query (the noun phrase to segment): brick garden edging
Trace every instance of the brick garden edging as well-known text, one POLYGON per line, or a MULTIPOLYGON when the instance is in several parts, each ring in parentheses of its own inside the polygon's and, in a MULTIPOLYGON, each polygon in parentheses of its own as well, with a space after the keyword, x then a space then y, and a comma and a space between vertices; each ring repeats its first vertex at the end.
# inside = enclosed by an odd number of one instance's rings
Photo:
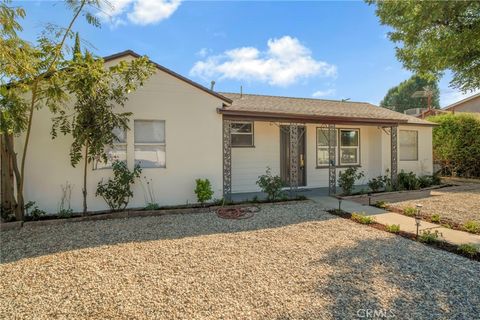
POLYGON ((33 221, 25 221, 4 222, 0 223, 0 231, 14 230, 18 230, 24 227, 34 227, 60 225, 75 222, 94 221, 103 220, 122 219, 138 217, 142 217, 159 216, 177 214, 190 214, 211 212, 223 207, 232 208, 236 208, 250 206, 278 205, 295 204, 311 200, 290 200, 292 201, 249 203, 245 203, 221 206, 194 207, 180 208, 172 208, 153 210, 129 210, 117 212, 111 212, 88 215, 80 217, 50 219, 33 221))

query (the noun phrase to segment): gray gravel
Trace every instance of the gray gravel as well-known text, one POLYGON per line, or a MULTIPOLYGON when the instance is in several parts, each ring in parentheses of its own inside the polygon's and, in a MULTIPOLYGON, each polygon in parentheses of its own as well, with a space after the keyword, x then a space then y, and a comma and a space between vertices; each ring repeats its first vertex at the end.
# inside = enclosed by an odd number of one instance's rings
POLYGON ((4 318, 36 318, 197 319, 350 319, 365 315, 367 309, 395 315, 397 319, 475 319, 480 313, 479 263, 365 226, 329 215, 312 203, 265 207, 251 219, 236 221, 219 219, 214 213, 154 217, 78 223, 5 232, 1 234, 0 315, 4 318))
POLYGON ((430 191, 430 196, 420 199, 400 201, 389 204, 393 207, 403 209, 406 207, 414 207, 418 204, 423 204, 422 214, 427 215, 439 214, 441 218, 446 218, 458 224, 462 225, 468 221, 476 221, 480 223, 480 184, 476 184, 462 184, 458 186, 447 187, 430 191))

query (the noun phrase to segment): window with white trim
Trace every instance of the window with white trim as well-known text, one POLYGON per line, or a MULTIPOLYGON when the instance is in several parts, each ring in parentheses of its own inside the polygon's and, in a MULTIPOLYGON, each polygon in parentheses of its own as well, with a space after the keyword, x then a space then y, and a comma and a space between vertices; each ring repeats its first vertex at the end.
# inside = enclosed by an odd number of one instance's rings
POLYGON ((135 165, 139 165, 143 168, 166 168, 166 151, 165 128, 165 121, 161 120, 134 120, 134 151, 135 165))
POLYGON ((231 122, 231 147, 253 147, 254 145, 253 122, 231 122))
POLYGON ((400 161, 418 161, 418 131, 410 130, 400 130, 399 138, 400 142, 400 161))
POLYGON ((111 168, 114 161, 126 162, 127 160, 126 153, 127 155, 126 130, 119 128, 115 128, 113 131, 115 138, 112 146, 105 146, 105 153, 107 156, 107 163, 103 159, 99 159, 94 162, 94 169, 106 169, 111 168))
MULTIPOLYGON (((329 130, 324 128, 317 128, 317 166, 321 167, 324 166, 328 166, 329 164, 329 130)), ((335 149, 335 156, 337 153, 337 132, 335 131, 333 146, 335 149)))
POLYGON ((339 149, 339 164, 344 166, 359 165, 360 163, 360 158, 359 149, 360 151, 359 142, 359 129, 339 129, 339 140, 340 144, 339 149))

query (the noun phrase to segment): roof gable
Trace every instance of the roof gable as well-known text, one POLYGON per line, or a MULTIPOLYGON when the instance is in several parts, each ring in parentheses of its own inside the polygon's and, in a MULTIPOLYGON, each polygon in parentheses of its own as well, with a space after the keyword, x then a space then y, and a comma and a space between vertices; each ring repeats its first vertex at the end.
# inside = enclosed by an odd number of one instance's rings
MULTIPOLYGON (((150 61, 156 68, 186 83, 211 95, 212 95, 221 100, 228 103, 232 103, 232 100, 222 95, 199 84, 161 65, 151 60, 150 61)), ((139 54, 131 50, 128 50, 121 52, 107 56, 103 58, 105 62, 120 58, 127 56, 131 56, 135 58, 142 57, 139 54)))

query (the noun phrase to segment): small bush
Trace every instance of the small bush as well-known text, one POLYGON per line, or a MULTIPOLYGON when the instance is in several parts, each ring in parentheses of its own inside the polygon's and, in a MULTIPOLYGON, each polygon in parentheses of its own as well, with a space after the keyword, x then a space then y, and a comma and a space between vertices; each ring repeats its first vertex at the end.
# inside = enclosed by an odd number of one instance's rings
POLYGON ((403 209, 403 213, 408 216, 412 217, 415 216, 417 211, 416 208, 412 207, 406 207, 403 209))
POLYGON ((476 247, 474 245, 470 244, 463 244, 459 246, 458 246, 457 250, 461 253, 465 255, 470 257, 474 257, 477 253, 478 252, 476 247))
POLYGON ((0 205, 0 213, 1 221, 8 222, 15 221, 15 215, 13 210, 5 208, 4 207, 0 205))
POLYGON ((432 183, 432 185, 440 185, 441 183, 441 178, 439 174, 438 173, 434 173, 431 177, 432 183))
POLYGON ((431 217, 431 222, 435 223, 439 223, 440 221, 440 215, 438 214, 433 214, 431 217))
POLYGON ((399 233, 400 231, 400 225, 397 224, 389 225, 388 224, 385 226, 387 231, 393 233, 399 233))
POLYGON ((149 203, 145 206, 144 210, 150 211, 155 210, 157 210, 161 207, 156 203, 149 203))
POLYGON ((421 236, 420 234, 419 240, 424 243, 430 244, 435 243, 439 241, 439 237, 443 236, 442 235, 438 230, 436 230, 433 232, 429 231, 431 230, 425 230, 427 231, 422 231, 421 236))
POLYGON ((442 225, 441 223, 441 226, 448 229, 452 229, 452 226, 451 225, 447 223, 443 223, 442 225))
POLYGON ((480 222, 472 220, 468 221, 463 225, 463 227, 467 232, 474 233, 480 233, 480 222))
POLYGON ((420 185, 419 181, 416 176, 413 172, 406 173, 402 170, 397 176, 398 189, 403 190, 416 190, 420 189, 420 185))
POLYGON ((371 224, 375 222, 375 220, 373 217, 367 216, 366 217, 365 213, 355 213, 355 212, 351 214, 351 219, 362 224, 371 224))
POLYGON ((73 210, 69 208, 70 209, 63 208, 58 211, 57 216, 59 218, 68 218, 72 217, 73 213, 73 210))
POLYGON ((24 206, 25 211, 26 215, 32 218, 32 220, 39 220, 40 217, 46 214, 47 213, 43 210, 39 209, 35 202, 36 201, 28 201, 24 206))
POLYGON ((432 186, 433 184, 432 178, 433 177, 425 175, 427 176, 422 176, 418 177, 418 183, 420 188, 427 188, 432 186))
POLYGON ((202 205, 206 202, 212 199, 212 197, 214 193, 212 189, 210 181, 207 179, 196 179, 196 187, 194 191, 197 196, 197 201, 201 203, 202 205))
POLYGON ((126 208, 129 202, 130 197, 134 195, 131 190, 131 186, 135 181, 135 179, 140 177, 141 169, 137 164, 132 172, 129 170, 125 162, 115 161, 112 165, 114 175, 113 179, 109 178, 106 183, 103 183, 103 179, 98 183, 97 187, 96 196, 101 196, 112 210, 122 210, 126 208))
POLYGON ((280 176, 276 176, 272 175, 270 167, 267 167, 266 174, 259 176, 256 183, 261 189, 261 190, 267 194, 267 199, 270 201, 274 201, 280 199, 284 194, 282 189, 285 185, 280 176))
POLYGON ((380 200, 381 201, 377 201, 374 206, 382 209, 386 209, 388 207, 388 203, 386 201, 380 200))
POLYGON ((342 188, 344 196, 345 195, 350 195, 353 189, 355 182, 365 176, 363 172, 357 172, 358 169, 355 167, 348 167, 344 172, 340 171, 339 174, 338 185, 342 188))
POLYGON ((382 176, 378 176, 380 177, 373 178, 368 181, 368 183, 367 183, 372 192, 377 192, 384 188, 385 185, 382 176))

